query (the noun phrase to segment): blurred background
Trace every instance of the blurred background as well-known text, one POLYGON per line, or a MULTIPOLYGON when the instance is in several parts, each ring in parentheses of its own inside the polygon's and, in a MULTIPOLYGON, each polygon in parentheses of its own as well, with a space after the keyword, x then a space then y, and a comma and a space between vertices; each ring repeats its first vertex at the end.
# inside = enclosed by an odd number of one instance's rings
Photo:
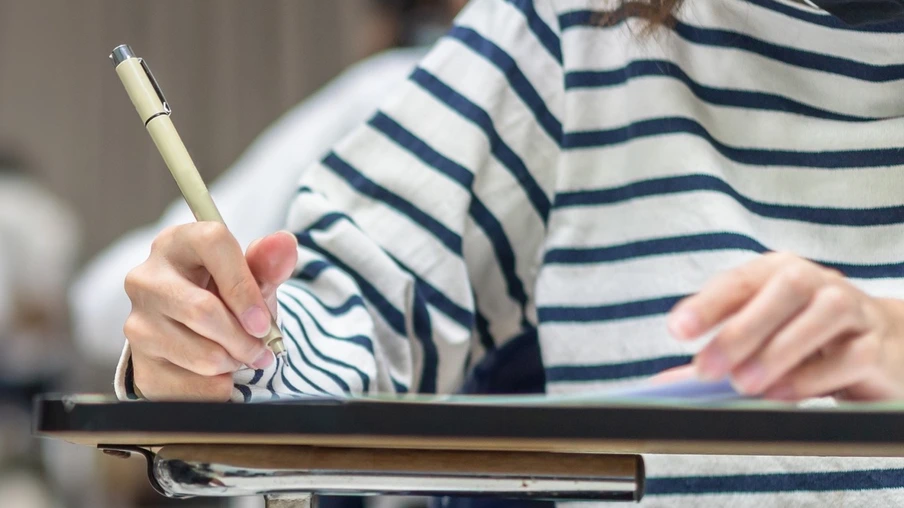
POLYGON ((121 286, 126 271, 144 260, 154 234, 168 224, 191 221, 189 211, 177 200, 178 191, 120 84, 107 55, 118 44, 127 43, 149 63, 173 109, 174 121, 231 228, 242 243, 277 229, 301 171, 358 123, 367 118, 445 29, 466 0, 0 0, 0 506, 23 507, 228 506, 211 500, 172 502, 158 497, 147 488, 142 461, 106 458, 94 451, 29 437, 29 408, 32 395, 47 391, 112 393, 112 373, 123 342, 121 327, 130 307, 121 286))

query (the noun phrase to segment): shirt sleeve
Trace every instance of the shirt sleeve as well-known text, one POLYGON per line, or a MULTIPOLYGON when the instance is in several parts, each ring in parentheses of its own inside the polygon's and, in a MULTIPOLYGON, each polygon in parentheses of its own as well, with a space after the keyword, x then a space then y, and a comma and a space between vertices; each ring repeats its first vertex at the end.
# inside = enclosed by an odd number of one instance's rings
POLYGON ((298 272, 278 292, 279 315, 288 355, 266 371, 243 371, 237 374, 235 399, 248 401, 285 395, 393 392, 449 392, 459 387, 470 361, 536 327, 533 287, 546 227, 561 139, 564 89, 556 19, 547 3, 513 0, 480 0, 471 3, 444 37, 387 104, 306 172, 289 214, 289 227, 298 238, 298 272))

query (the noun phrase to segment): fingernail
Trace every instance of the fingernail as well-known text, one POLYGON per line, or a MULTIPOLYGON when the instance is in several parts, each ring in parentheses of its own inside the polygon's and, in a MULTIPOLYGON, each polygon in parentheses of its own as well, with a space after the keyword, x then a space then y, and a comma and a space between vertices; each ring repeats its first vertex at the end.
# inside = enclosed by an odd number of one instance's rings
POLYGON ((274 355, 269 350, 265 349, 250 366, 256 369, 264 369, 272 365, 275 359, 274 355))
POLYGON ((667 325, 672 335, 678 338, 686 339, 695 337, 699 335, 700 321, 695 312, 687 310, 681 310, 672 313, 669 317, 667 325))
POLYGON ((253 306, 241 315, 240 320, 247 332, 256 337, 263 338, 270 330, 270 316, 264 309, 258 306, 253 306))
POLYGON ((290 237, 294 240, 292 241, 297 241, 295 234, 290 231, 286 230, 282 230, 277 232, 277 234, 285 235, 290 237))
POLYGON ((729 372, 730 366, 728 359, 721 350, 721 349, 712 344, 697 356, 697 371, 701 379, 708 381, 716 381, 722 379, 729 372))
POLYGON ((781 385, 773 388, 769 390, 764 394, 764 398, 778 400, 785 400, 783 401, 792 400, 795 398, 793 389, 789 386, 785 385, 781 385))
POLYGON ((766 371, 761 362, 755 360, 747 363, 738 369, 738 373, 734 376, 736 385, 746 394, 754 394, 760 391, 766 375, 766 371))

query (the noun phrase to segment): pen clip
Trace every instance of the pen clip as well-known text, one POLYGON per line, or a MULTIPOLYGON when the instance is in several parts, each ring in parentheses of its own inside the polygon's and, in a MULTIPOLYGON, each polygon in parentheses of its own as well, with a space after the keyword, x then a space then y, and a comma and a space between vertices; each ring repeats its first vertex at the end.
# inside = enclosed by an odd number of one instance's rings
POLYGON ((152 85, 160 100, 164 109, 164 114, 168 115, 171 113, 171 109, 163 94, 158 83, 150 69, 147 64, 143 58, 138 58, 140 63, 152 85))

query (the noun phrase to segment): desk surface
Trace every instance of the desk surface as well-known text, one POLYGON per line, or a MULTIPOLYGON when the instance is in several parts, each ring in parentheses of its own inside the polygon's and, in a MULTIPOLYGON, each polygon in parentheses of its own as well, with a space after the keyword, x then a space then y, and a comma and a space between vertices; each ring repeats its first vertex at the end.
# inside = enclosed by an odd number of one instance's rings
POLYGON ((49 396, 36 399, 34 429, 37 434, 85 444, 157 446, 176 443, 282 444, 380 448, 553 451, 566 452, 740 454, 851 456, 904 456, 904 410, 890 406, 857 406, 801 409, 790 406, 735 405, 722 407, 659 403, 613 403, 594 405, 549 405, 532 402, 504 404, 317 400, 302 402, 254 404, 168 402, 118 402, 92 396, 49 396))

